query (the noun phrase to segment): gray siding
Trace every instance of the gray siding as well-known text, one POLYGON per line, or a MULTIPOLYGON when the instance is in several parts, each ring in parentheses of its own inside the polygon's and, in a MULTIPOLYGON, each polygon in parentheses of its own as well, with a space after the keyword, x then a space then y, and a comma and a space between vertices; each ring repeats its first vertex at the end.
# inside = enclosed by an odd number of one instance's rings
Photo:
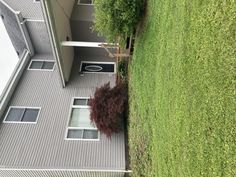
POLYGON ((94 9, 93 5, 75 5, 73 11, 71 18, 71 24, 72 34, 73 40, 78 41, 97 42, 105 42, 105 38, 100 36, 99 36, 97 32, 93 31, 92 26, 93 28, 94 14, 94 9))
POLYGON ((71 21, 71 25, 72 33, 73 40, 78 41, 96 42, 105 42, 105 38, 103 37, 99 37, 97 33, 93 31, 92 26, 93 28, 93 22, 89 21, 71 21))
POLYGON ((40 3, 34 3, 34 0, 2 0, 5 2, 12 8, 16 11, 20 11, 22 14, 24 18, 39 19, 43 19, 42 9, 41 8, 40 3))
POLYGON ((37 171, 28 171, 24 170, 20 171, 8 170, 0 170, 0 176, 3 177, 63 177, 67 176, 72 177, 124 177, 124 173, 110 172, 87 172, 79 171, 81 172, 75 171, 37 171))
MULTIPOLYGON (((77 50, 76 51, 79 57, 79 60, 85 60, 94 61, 92 60, 97 61, 95 60, 100 61, 104 61, 111 62, 115 61, 114 58, 112 58, 108 56, 108 52, 103 48, 95 48, 83 47, 79 47, 75 49, 77 50)), ((113 53, 116 53, 116 49, 111 49, 109 50, 113 53)))
POLYGON ((35 53, 38 54, 51 54, 52 56, 52 49, 49 38, 47 31, 46 25, 45 22, 29 21, 26 22, 27 29, 28 29, 31 40, 35 49, 35 53))
POLYGON ((35 59, 44 60, 56 60, 52 57, 54 56, 50 54, 37 54, 33 56, 32 59, 37 60, 35 59))
POLYGON ((94 14, 94 9, 93 5, 75 5, 72 13, 71 20, 86 21, 93 21, 94 19, 93 12, 94 14))
POLYGON ((114 134, 110 139, 101 134, 100 141, 70 141, 64 139, 67 125, 72 97, 83 97, 92 96, 96 88, 102 85, 106 82, 110 81, 113 86, 115 83, 115 75, 93 74, 84 74, 84 76, 79 76, 79 65, 74 65, 70 81, 64 89, 61 86, 57 68, 53 72, 43 71, 32 71, 26 70, 8 106, 20 106, 41 107, 41 111, 38 119, 37 124, 20 124, 0 123, 0 167, 11 168, 27 168, 31 169, 37 168, 42 169, 46 168, 53 169, 109 169, 125 170, 125 156, 124 133, 114 134))

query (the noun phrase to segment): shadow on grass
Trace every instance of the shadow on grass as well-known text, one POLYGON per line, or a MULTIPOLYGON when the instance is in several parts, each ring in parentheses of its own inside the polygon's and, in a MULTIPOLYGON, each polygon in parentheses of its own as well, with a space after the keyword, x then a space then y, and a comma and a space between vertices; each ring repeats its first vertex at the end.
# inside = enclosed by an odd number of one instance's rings
POLYGON ((147 20, 148 12, 147 6, 148 8, 148 1, 146 0, 144 0, 143 5, 142 13, 139 23, 137 24, 136 31, 136 35, 138 35, 144 31, 145 29, 146 24, 147 20))

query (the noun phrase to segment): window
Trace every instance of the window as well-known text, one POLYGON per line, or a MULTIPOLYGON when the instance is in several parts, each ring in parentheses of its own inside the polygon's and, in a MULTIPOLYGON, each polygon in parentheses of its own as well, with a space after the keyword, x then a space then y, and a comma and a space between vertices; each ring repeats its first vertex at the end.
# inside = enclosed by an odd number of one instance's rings
POLYGON ((78 3, 78 4, 83 5, 93 5, 95 0, 79 0, 78 3))
POLYGON ((39 114, 40 109, 38 108, 19 107, 10 107, 5 118, 4 122, 7 123, 35 123, 39 114))
POLYGON ((70 116, 68 126, 66 135, 66 139, 79 140, 98 140, 99 133, 97 129, 90 121, 90 108, 88 105, 89 98, 74 98, 73 100, 72 107, 70 112, 70 116))
POLYGON ((39 3, 41 1, 39 0, 34 0, 34 3, 39 3))
POLYGON ((87 73, 115 73, 116 71, 116 67, 114 62, 94 62, 82 61, 81 64, 80 68, 80 72, 87 73))
POLYGON ((28 68, 30 70, 41 70, 52 71, 54 68, 54 61, 37 60, 36 60, 31 60, 30 64, 28 68))

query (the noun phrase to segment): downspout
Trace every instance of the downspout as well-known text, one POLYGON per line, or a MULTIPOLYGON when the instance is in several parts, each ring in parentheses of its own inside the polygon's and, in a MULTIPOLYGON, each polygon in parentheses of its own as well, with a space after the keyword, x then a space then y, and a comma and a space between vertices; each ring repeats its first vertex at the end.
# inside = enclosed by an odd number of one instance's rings
POLYGON ((53 12, 50 9, 50 1, 44 0, 42 0, 40 1, 44 16, 48 33, 49 33, 49 36, 52 47, 53 54, 59 69, 60 77, 62 82, 62 86, 65 87, 66 83, 65 82, 65 77, 63 72, 62 65, 63 64, 61 52, 60 48, 60 44, 58 43, 58 39, 56 33, 53 16, 52 17, 53 12))
POLYGON ((21 57, 18 62, 4 90, 0 98, 0 119, 2 119, 3 114, 7 106, 14 91, 20 79, 22 74, 23 74, 24 70, 28 63, 31 57, 30 58, 30 53, 29 51, 25 49, 22 54, 21 57))

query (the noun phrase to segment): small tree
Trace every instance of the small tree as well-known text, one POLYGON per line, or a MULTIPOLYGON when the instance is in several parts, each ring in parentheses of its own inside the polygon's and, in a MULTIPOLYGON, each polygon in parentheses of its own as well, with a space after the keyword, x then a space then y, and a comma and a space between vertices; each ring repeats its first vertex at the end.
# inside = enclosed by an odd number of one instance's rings
POLYGON ((121 122, 122 118, 121 115, 124 111, 127 100, 127 89, 125 84, 121 83, 112 88, 110 87, 110 83, 108 83, 103 86, 99 88, 96 89, 94 96, 94 98, 91 98, 89 104, 91 107, 91 112, 90 117, 91 121, 95 124, 99 131, 100 131, 110 137, 112 133, 121 131, 121 122))
POLYGON ((100 35, 105 36, 108 40, 110 42, 116 42, 117 38, 120 37, 124 39, 124 37, 129 36, 132 34, 137 24, 140 19, 142 13, 143 5, 144 0, 96 0, 95 3, 95 21, 94 28, 100 35))

